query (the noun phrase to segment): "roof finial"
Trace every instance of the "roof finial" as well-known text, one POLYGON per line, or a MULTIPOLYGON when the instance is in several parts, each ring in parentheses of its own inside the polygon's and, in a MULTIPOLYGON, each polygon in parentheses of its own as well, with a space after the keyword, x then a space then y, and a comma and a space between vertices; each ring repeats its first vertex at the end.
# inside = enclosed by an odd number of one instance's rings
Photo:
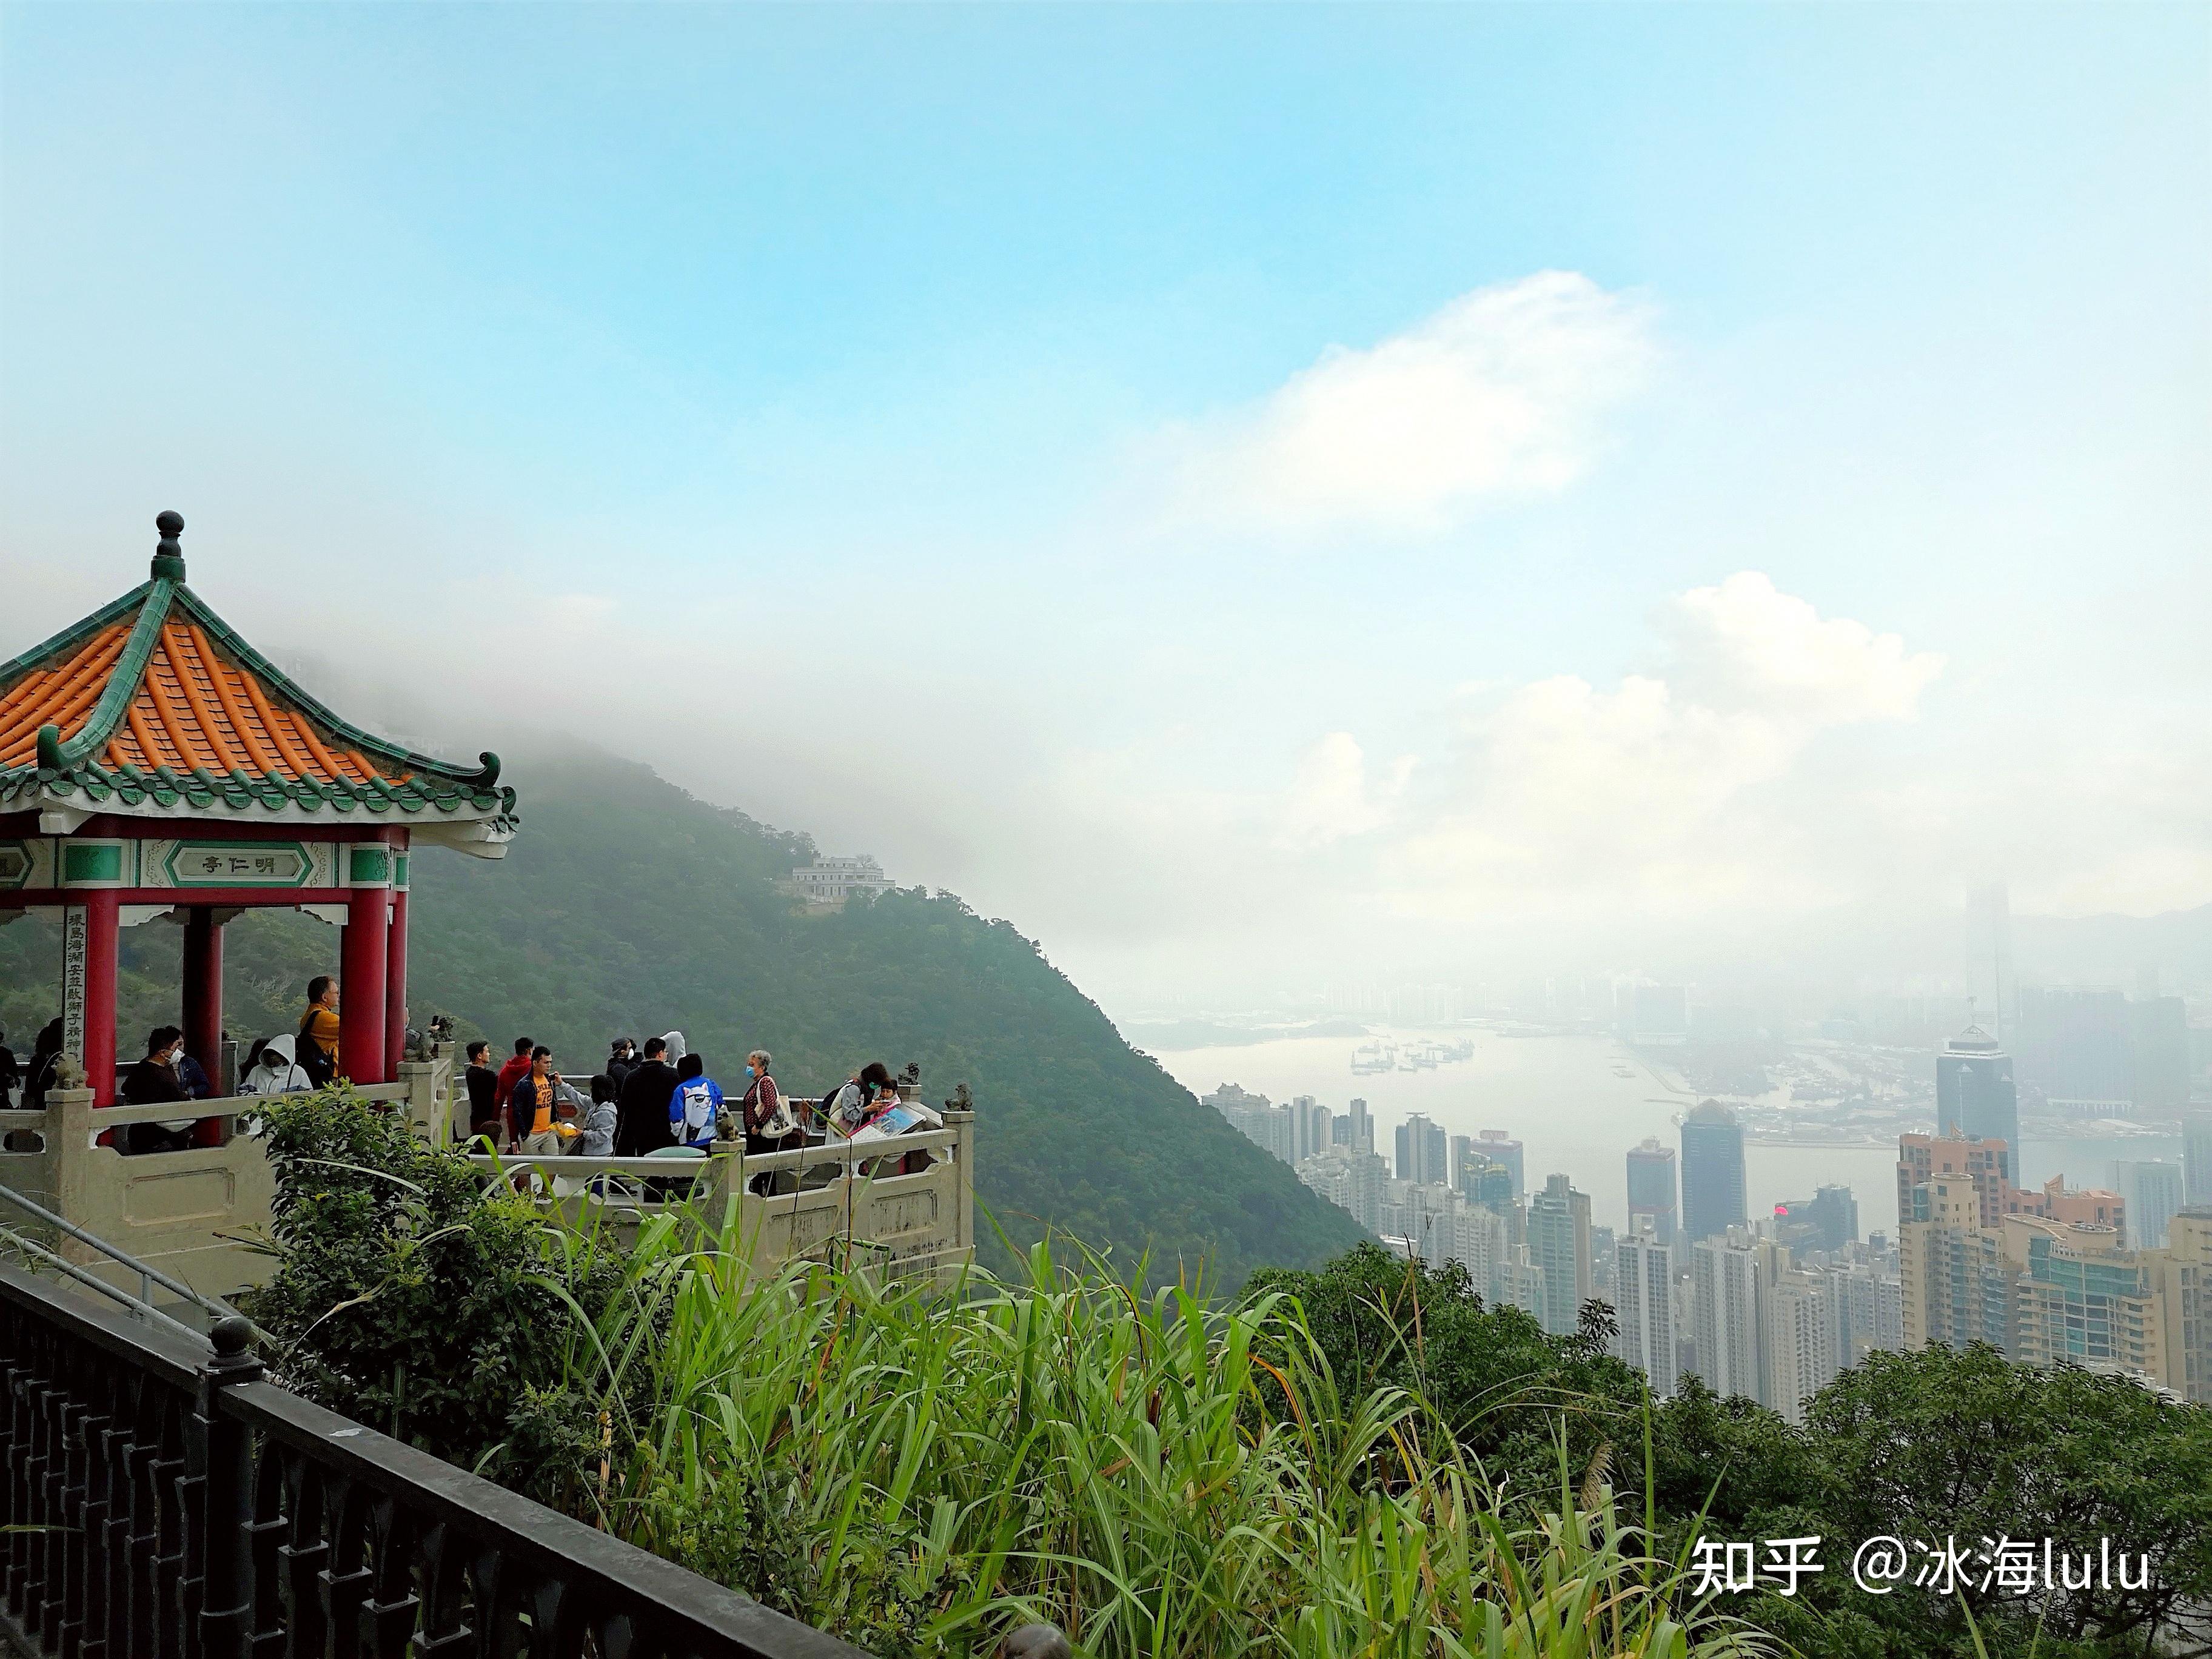
POLYGON ((151 575, 155 580, 167 580, 181 583, 185 580, 185 567, 179 538, 185 526, 185 520, 178 512, 169 510, 158 514, 155 523, 161 536, 151 566, 151 575))

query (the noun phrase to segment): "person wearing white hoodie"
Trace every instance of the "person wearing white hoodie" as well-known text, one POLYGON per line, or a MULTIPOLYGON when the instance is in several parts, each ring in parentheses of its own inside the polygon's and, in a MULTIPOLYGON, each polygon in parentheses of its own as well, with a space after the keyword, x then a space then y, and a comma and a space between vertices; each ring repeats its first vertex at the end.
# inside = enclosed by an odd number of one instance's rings
POLYGON ((298 1064, 295 1057, 295 1037, 289 1034, 270 1037, 258 1047, 246 1075, 238 1085, 240 1095, 264 1095, 310 1090, 314 1086, 306 1069, 298 1064))

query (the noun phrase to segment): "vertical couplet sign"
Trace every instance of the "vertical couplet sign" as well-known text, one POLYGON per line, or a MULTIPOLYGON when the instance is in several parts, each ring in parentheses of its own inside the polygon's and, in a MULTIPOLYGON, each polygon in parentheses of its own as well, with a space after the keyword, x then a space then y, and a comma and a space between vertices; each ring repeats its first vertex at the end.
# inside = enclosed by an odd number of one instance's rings
POLYGON ((80 905, 64 906, 63 948, 64 1005, 63 1051, 83 1066, 86 1057, 86 985, 88 920, 86 908, 80 905))

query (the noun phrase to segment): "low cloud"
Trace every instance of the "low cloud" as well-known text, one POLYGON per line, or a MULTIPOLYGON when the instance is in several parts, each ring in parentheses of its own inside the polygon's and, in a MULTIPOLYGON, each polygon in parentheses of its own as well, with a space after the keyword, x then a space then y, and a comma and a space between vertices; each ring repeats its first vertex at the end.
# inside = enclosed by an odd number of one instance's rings
MULTIPOLYGON (((1409 796, 1382 849, 1375 875, 1382 893, 1399 908, 1497 915, 1599 903, 1681 911, 1734 902, 1812 903, 1833 897, 1834 863, 1812 855, 1832 779, 1799 777, 1799 762, 1826 731, 1848 725, 1911 720, 1943 660, 1847 619, 1828 618, 1756 572, 1678 596, 1662 618, 1674 650, 1661 672, 1626 676, 1609 690, 1571 674, 1470 693, 1446 750, 1419 771, 1425 786, 1409 796)), ((1304 770, 1293 801, 1311 789, 1304 770)), ((1358 753, 1348 735, 1330 740, 1358 753)))
POLYGON ((1334 346, 1259 404, 1175 434, 1182 506, 1194 518, 1283 533, 1356 530, 1424 533, 1445 529, 1487 499, 1557 492, 1586 471, 1596 444, 1598 417, 1642 385, 1654 353, 1648 307, 1574 272, 1548 271, 1468 293, 1412 329, 1361 350, 1334 346))
POLYGON ((1382 828, 1404 790, 1415 763, 1412 757, 1400 757, 1380 780, 1370 781, 1364 750, 1351 733, 1340 732, 1328 734, 1303 756, 1282 813, 1279 844, 1292 848, 1322 848, 1382 828))

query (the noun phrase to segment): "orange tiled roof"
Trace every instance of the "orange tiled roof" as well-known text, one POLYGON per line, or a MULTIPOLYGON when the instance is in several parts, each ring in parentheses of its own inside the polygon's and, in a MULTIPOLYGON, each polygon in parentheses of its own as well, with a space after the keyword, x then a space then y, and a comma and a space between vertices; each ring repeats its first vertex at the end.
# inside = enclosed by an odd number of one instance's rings
MULTIPOLYGON (((202 627, 166 620, 122 720, 115 725, 99 756, 108 769, 167 768, 182 774, 204 767, 221 775, 241 771, 248 777, 362 784, 376 776, 396 785, 409 775, 383 771, 359 749, 331 748, 307 719, 273 702, 259 679, 248 670, 221 659, 202 627)), ((52 724, 66 743, 83 728, 130 633, 130 627, 118 622, 52 667, 33 671, 0 702, 0 769, 20 766, 34 758, 39 727, 52 724)))
POLYGON ((226 809, 235 811, 364 808, 487 820, 502 835, 514 827, 514 792, 497 786, 498 762, 487 753, 477 768, 449 765, 380 740, 331 714, 246 645, 184 584, 184 562, 175 538, 182 520, 166 514, 152 580, 79 624, 0 667, 0 808, 63 804, 97 810, 226 809))

